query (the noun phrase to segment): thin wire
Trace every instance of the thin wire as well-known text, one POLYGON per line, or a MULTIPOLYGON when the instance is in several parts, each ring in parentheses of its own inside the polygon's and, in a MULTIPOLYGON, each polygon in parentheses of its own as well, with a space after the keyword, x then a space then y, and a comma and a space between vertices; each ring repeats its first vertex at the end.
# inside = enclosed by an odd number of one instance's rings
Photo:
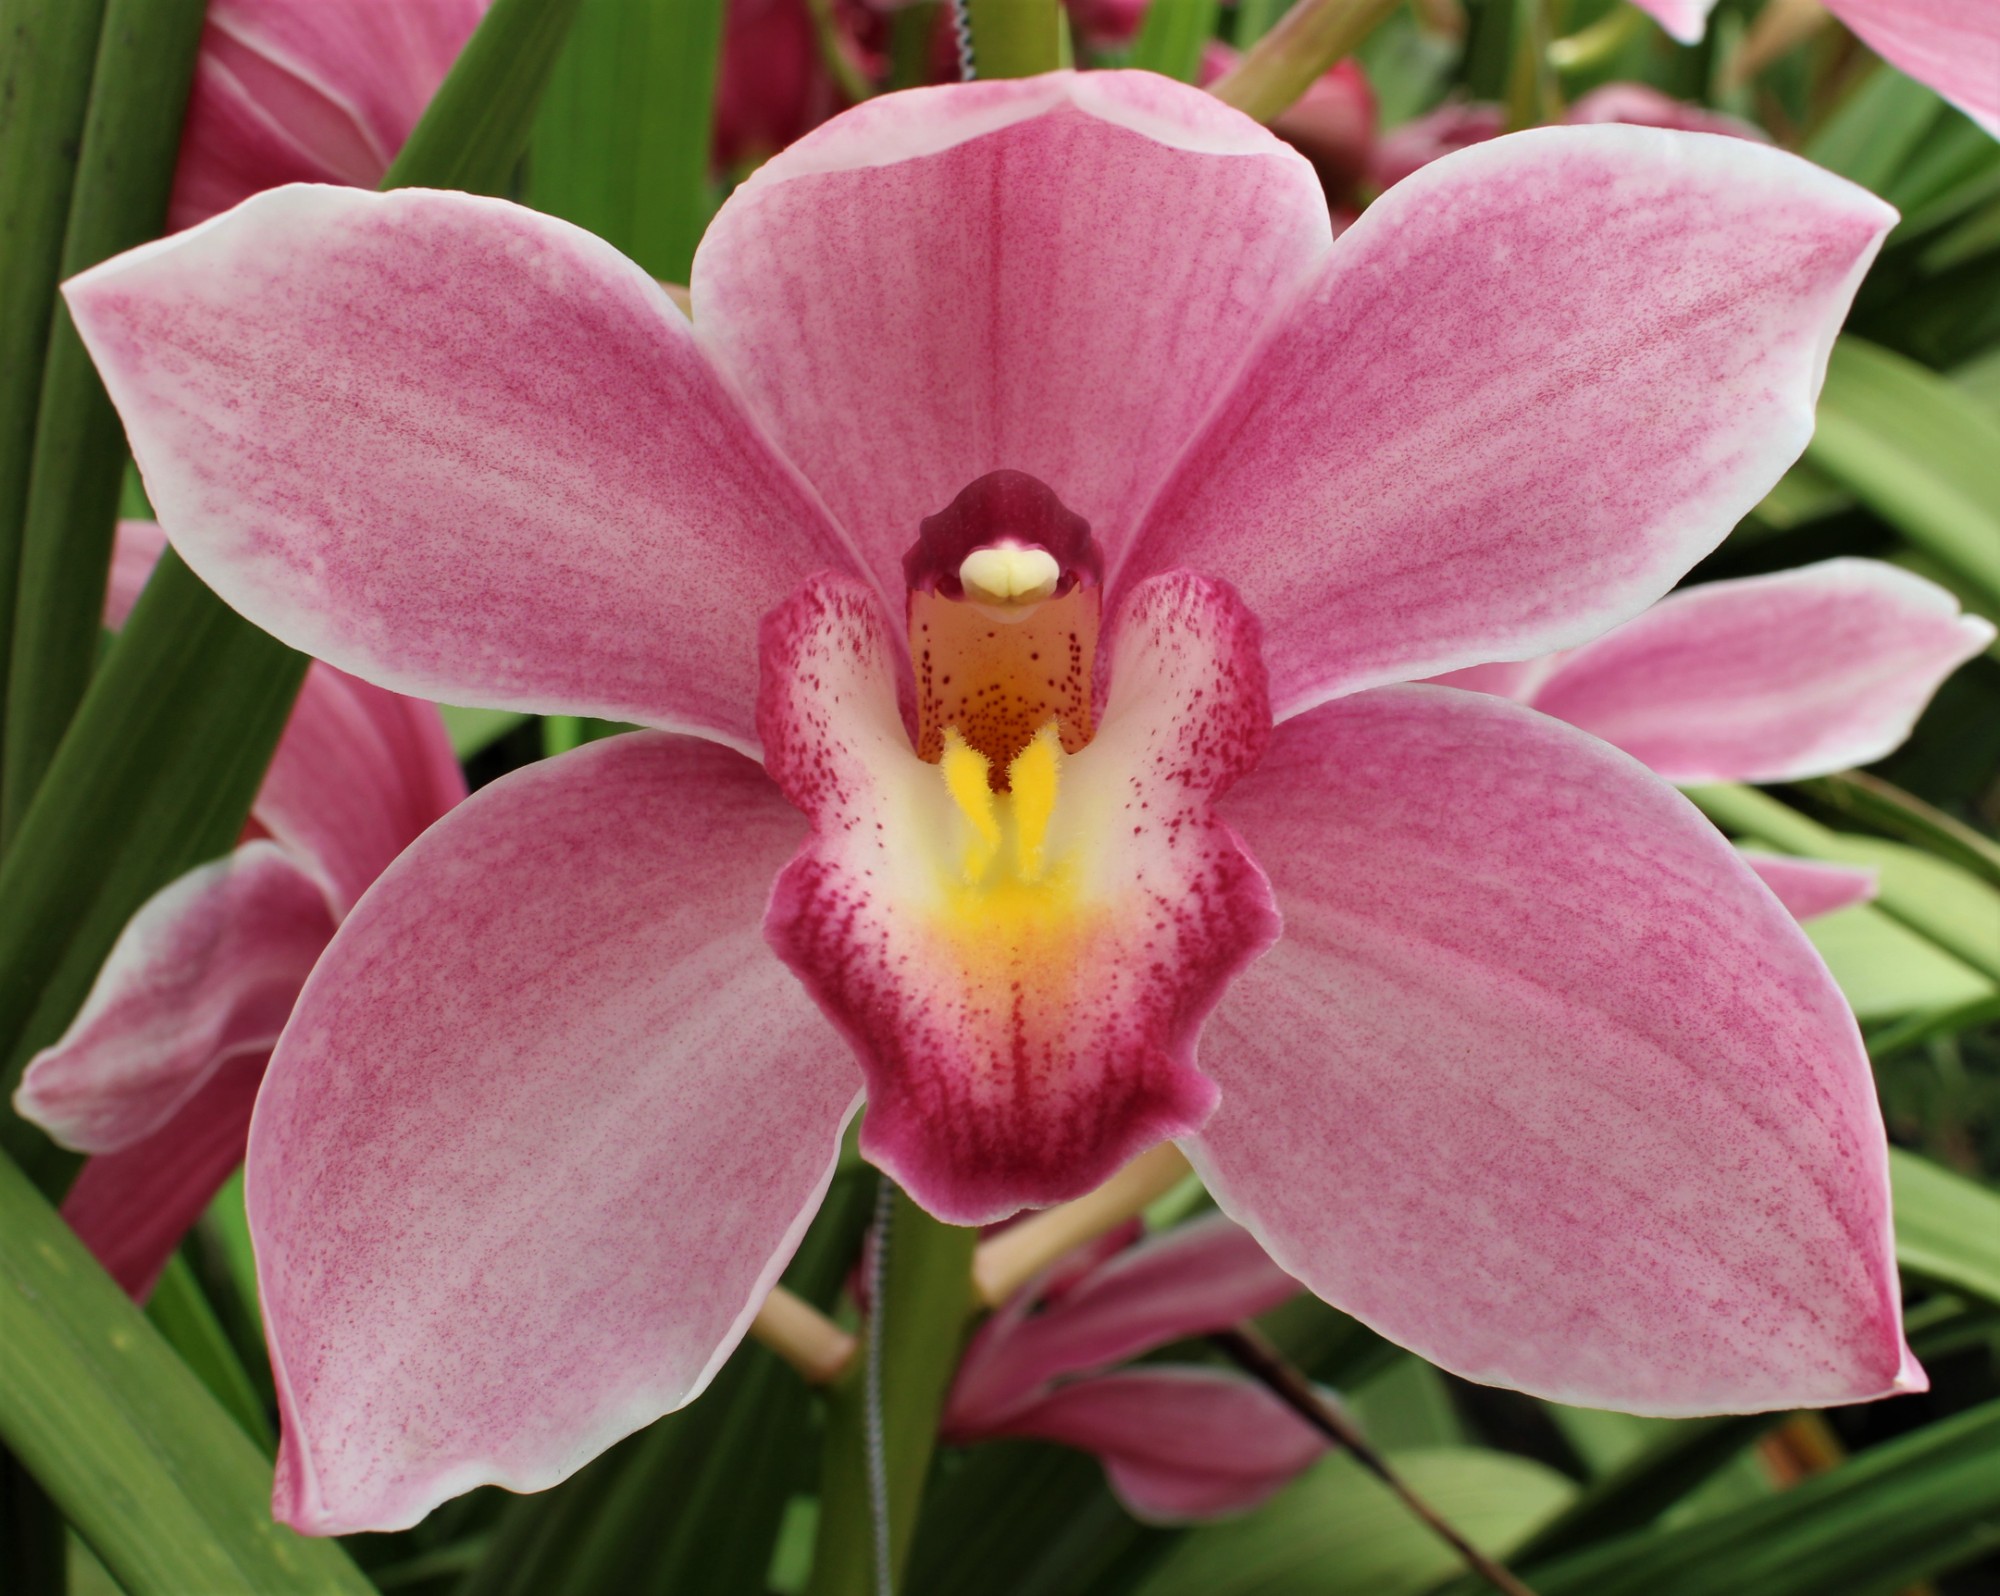
POLYGON ((869 1273, 869 1308, 866 1327, 864 1378, 864 1438, 877 1596, 894 1596, 882 1384, 883 1321, 885 1316, 886 1264, 896 1185, 886 1174, 881 1177, 872 1227, 869 1273))
POLYGON ((962 81, 973 81, 976 76, 972 26, 970 18, 970 0, 952 0, 953 27, 958 56, 959 73, 962 81))

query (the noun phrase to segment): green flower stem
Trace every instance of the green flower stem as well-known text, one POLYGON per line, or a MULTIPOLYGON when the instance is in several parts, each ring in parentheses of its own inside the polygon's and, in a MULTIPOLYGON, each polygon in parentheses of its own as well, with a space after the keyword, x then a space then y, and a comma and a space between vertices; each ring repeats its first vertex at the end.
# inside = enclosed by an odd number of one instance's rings
MULTIPOLYGON (((126 454, 122 427, 64 306, 57 304, 47 344, 21 543, 8 681, 3 766, 0 770, 0 846, 13 835, 88 685, 94 664, 126 454)), ((183 118, 204 20, 205 0, 111 0, 105 12, 59 270, 64 278, 156 236, 164 227, 183 118)))
POLYGON ((1066 64, 1067 40, 1064 14, 1057 0, 969 0, 975 72, 979 79, 1023 77, 1056 70, 1066 64))
MULTIPOLYGON (((887 1465, 889 1527, 893 1582, 899 1581, 912 1542, 939 1421, 973 1309, 971 1266, 977 1231, 937 1222, 899 1190, 894 1197, 881 1300, 873 1307, 881 1316, 882 1423, 887 1465)), ((818 1536, 809 1596, 873 1596, 878 1589, 867 1478, 865 1359, 858 1357, 829 1393, 818 1536)))
POLYGON ((1353 51, 1395 7, 1397 0, 1300 0, 1238 60, 1236 66, 1211 86, 1210 93, 1266 124, 1291 107, 1326 70, 1353 51))
MULTIPOLYGON (((1755 788, 1727 783, 1686 788, 1687 796, 1724 831, 1788 854, 1845 863, 1871 863, 1846 847, 1843 837, 1755 788)), ((2000 982, 2000 958, 1978 940, 1963 935, 1922 890, 1914 890, 1884 870, 1873 906, 1993 981, 2000 982)))
POLYGON ((270 1519, 270 1465, 11 1161, 0 1158, 0 1437, 42 1485, 129 1596, 289 1596, 293 1593, 370 1596, 372 1590, 336 1541, 305 1538, 270 1519))

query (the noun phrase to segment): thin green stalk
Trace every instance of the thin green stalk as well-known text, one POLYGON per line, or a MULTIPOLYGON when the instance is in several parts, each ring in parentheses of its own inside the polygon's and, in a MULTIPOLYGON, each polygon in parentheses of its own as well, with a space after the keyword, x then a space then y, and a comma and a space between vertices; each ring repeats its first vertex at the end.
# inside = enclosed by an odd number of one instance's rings
POLYGON ((1864 772, 1851 771, 1794 784, 1800 792, 1812 800, 1883 835, 1906 841, 1949 861, 1996 886, 2000 886, 2000 845, 1962 822, 1887 781, 1864 772))
MULTIPOLYGON (((57 306, 47 344, 20 551, 0 778, 0 847, 12 838, 86 689, 94 665, 125 458, 123 429, 64 306, 57 306)), ((206 0, 109 0, 100 37, 78 170, 64 236, 60 271, 65 278, 157 235, 164 226, 182 122, 203 25, 206 0)))
POLYGON ((22 521, 25 516, 43 369, 61 273, 63 245, 104 11, 104 0, 9 0, 0 34, 0 308, 0 538, 0 708, 4 708, 19 571, 22 521))
POLYGON ((1398 0, 1300 0, 1244 54, 1233 68, 1209 88, 1212 95, 1266 124, 1291 107, 1323 73, 1362 42, 1395 7, 1398 0))
MULTIPOLYGON (((881 1414, 891 1566, 890 1588, 897 1587, 911 1546, 940 1418, 973 1307, 970 1266, 977 1232, 936 1221, 899 1190, 894 1197, 883 1288, 872 1309, 881 1316, 881 1414)), ((868 1488, 866 1370, 862 1359, 829 1392, 819 1526, 809 1596, 874 1596, 879 1589, 868 1488)))

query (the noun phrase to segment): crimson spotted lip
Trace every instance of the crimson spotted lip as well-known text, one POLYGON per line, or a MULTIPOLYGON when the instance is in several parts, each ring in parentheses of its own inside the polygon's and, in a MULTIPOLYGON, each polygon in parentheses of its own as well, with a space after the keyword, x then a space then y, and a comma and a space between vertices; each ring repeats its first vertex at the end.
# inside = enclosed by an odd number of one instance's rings
POLYGON ((692 325, 639 269, 587 234, 499 200, 290 187, 84 274, 67 291, 174 546, 225 599, 287 641, 385 687, 438 700, 633 720, 652 728, 522 770, 459 805, 381 874, 313 970, 270 1063, 249 1142, 248 1197, 285 1427, 275 1508, 307 1531, 398 1527, 481 1480, 532 1490, 701 1389, 733 1348, 813 1213, 865 1086, 864 1149, 937 1213, 974 1219, 1079 1190, 1152 1139, 1178 1139, 1225 1210, 1306 1286, 1450 1370, 1571 1402, 1672 1414, 1852 1401, 1922 1384, 1901 1337, 1881 1125, 1854 1021, 1796 923, 1686 801, 1626 753, 1531 708, 1418 679, 1577 646, 1659 599, 1799 455, 1834 330, 1894 213, 1863 191, 1776 150, 1628 126, 1536 130, 1450 156, 1396 187, 1335 241, 1311 167, 1251 121, 1195 91, 1142 73, 1063 74, 884 95, 803 138, 734 191, 695 259, 692 325), (923 621, 1070 600, 1087 572, 1044 539, 994 528, 925 588, 903 566, 922 525, 995 472, 1021 473, 1089 529, 1101 621, 1089 678, 1010 676, 991 724, 910 653, 923 621))

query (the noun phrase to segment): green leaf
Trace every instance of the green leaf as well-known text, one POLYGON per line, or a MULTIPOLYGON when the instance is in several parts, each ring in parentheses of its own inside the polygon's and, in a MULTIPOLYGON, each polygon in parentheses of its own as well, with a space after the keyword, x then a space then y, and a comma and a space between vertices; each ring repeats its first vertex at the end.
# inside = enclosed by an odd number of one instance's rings
MULTIPOLYGON (((126 454, 122 427, 64 306, 58 306, 49 336, 22 533, 0 777, 0 846, 13 835, 87 686, 96 656, 111 547, 126 454)), ((65 278, 158 235, 164 225, 184 112, 203 25, 206 0, 111 0, 105 12, 61 260, 65 278)))
POLYGON ((1995 986, 1965 964, 1872 906, 1862 905, 1813 919, 1802 928, 1828 966, 1858 1019, 1865 1024, 1963 1008, 1993 994, 1995 986))
POLYGON ((5 674, 11 653, 21 542, 44 363, 56 306, 64 239, 104 8, 104 0, 10 0, 0 38, 0 232, 7 245, 0 253, 0 479, 0 705, 5 701, 5 674))
MULTIPOLYGON (((126 920, 160 887, 233 845, 289 711, 307 662, 229 610, 171 552, 163 558, 82 705, 0 866, 0 1059, 0 1094, 10 1096, 28 1057, 61 1034, 126 920)), ((503 187, 526 137, 537 93, 577 0, 496 0, 398 159, 389 182, 503 187)), ((47 1190, 59 1186, 74 1162, 9 1111, 0 1114, 0 1141, 47 1190)))
POLYGON ((1883 194, 1943 111, 1943 103, 1935 94, 1885 63, 1877 68, 1804 148, 1806 159, 1883 194))
POLYGON ((1197 81, 1204 47, 1214 33, 1219 0, 1152 0, 1133 49, 1130 65, 1190 83, 1197 81))
POLYGON ((2000 605, 2000 474, 1992 469, 2000 454, 2000 422, 1952 382, 1899 355, 1852 337, 1841 337, 1835 347, 1819 404, 1817 429, 1805 458, 1903 533, 1912 543, 1960 576, 1993 606, 2000 605))
POLYGON ((1914 1153, 1891 1147, 1890 1160, 1898 1266, 1906 1274, 2000 1308, 2000 1194, 1914 1153))
POLYGON ((177 1253, 170 1259, 145 1306, 146 1315, 182 1360, 265 1455, 275 1455, 276 1439, 254 1388, 220 1322, 183 1255, 177 1253))
POLYGON ((968 0, 975 77, 982 79, 1024 77, 1055 70, 1066 64, 1067 32, 1064 13, 1057 0, 968 0))
POLYGON ((530 146, 527 198, 532 205, 592 230, 660 278, 684 283, 710 210, 709 166, 713 89, 725 8, 721 0, 585 0, 544 95, 530 146))
MULTIPOLYGON (((873 1308, 881 1317, 882 1420, 892 1572, 898 1576, 909 1554, 941 1414, 972 1309, 971 1259, 978 1232, 934 1219, 898 1189, 894 1195, 881 1300, 873 1308)), ((858 1358, 829 1394, 819 1526, 810 1591, 816 1596, 871 1596, 877 1588, 866 1466, 866 1356, 858 1358)))
MULTIPOLYGON (((1347 1596, 1418 1596, 1463 1567, 1454 1554, 1373 1476, 1344 1454, 1330 1455, 1260 1510, 1189 1534, 1141 1589, 1142 1596, 1347 1596)), ((1503 1559, 1533 1530, 1561 1510, 1574 1494, 1574 1484, 1543 1465, 1509 1454, 1473 1448, 1439 1448, 1401 1452, 1390 1459, 1414 1491, 1479 1548, 1503 1559)))
POLYGON ((0 1159, 0 1436, 40 1482, 129 1596, 286 1596, 290 1593, 371 1596, 371 1589, 336 1542, 302 1537, 270 1519, 270 1466, 10 1160, 0 1159))
POLYGON ((1523 1572, 1540 1596, 1747 1596, 1885 1596, 2000 1544, 2000 1402, 1992 1402, 1862 1453, 1847 1463, 1759 1502, 1681 1527, 1648 1530, 1523 1572))
POLYGON ((469 760, 531 718, 524 712, 444 705, 439 706, 456 757, 462 761, 469 760))

